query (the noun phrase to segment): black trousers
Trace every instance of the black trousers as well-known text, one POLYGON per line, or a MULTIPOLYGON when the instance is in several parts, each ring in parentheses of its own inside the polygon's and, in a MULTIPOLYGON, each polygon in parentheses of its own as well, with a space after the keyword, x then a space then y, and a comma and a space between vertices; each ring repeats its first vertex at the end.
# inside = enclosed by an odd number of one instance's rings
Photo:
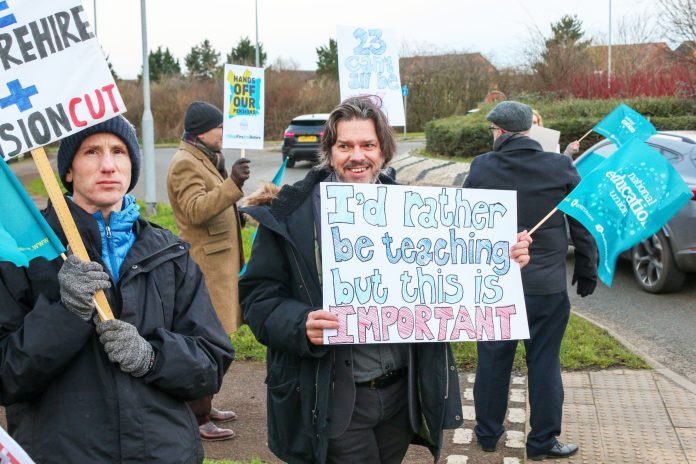
MULTIPOLYGON (((564 396, 560 367, 560 345, 570 316, 570 305, 566 291, 549 295, 524 295, 531 338, 525 341, 531 428, 526 445, 528 455, 538 455, 546 452, 555 444, 556 438, 561 433, 562 411, 564 396)), ((482 446, 493 447, 505 430, 503 425, 507 408, 511 372, 517 344, 515 340, 511 341, 481 342, 477 343, 478 361, 474 391, 474 396, 477 425, 474 430, 482 446)))
POLYGON ((205 397, 190 401, 186 402, 192 411, 195 416, 199 426, 211 421, 210 414, 212 406, 212 400, 213 396, 211 395, 205 397))
POLYGON ((383 388, 371 389, 367 387, 356 387, 356 397, 351 420, 345 432, 337 438, 329 441, 327 463, 332 464, 346 464, 350 463, 373 464, 401 463, 407 451, 414 434, 410 426, 407 399, 407 378, 405 376, 398 381, 383 388))

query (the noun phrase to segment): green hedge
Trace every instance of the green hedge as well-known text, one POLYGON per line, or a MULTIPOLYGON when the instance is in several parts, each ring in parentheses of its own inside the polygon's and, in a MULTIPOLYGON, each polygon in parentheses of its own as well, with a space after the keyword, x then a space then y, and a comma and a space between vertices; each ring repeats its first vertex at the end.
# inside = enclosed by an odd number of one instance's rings
MULTIPOLYGON (((568 143, 581 137, 605 116, 622 102, 626 104, 650 119, 658 130, 696 130, 696 100, 672 98, 640 98, 625 100, 581 100, 573 99, 554 101, 531 100, 519 99, 537 109, 542 114, 544 126, 561 131, 560 145, 564 148, 568 143)), ((492 137, 485 116, 495 104, 481 105, 479 112, 461 116, 454 116, 429 122, 425 129, 426 141, 426 150, 432 153, 446 156, 471 157, 490 151, 492 143, 492 137)), ((582 141, 582 150, 602 139, 600 135, 593 132, 582 141)))

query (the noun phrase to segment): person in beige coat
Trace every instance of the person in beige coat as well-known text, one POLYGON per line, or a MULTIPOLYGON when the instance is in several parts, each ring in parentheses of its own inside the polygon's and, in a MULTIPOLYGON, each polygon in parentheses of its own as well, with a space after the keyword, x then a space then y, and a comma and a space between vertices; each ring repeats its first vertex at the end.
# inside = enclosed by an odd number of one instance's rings
MULTIPOLYGON (((167 177, 168 196, 181 237, 191 244, 191 254, 202 270, 213 305, 225 331, 229 333, 236 332, 243 322, 238 297, 238 275, 244 263, 239 217, 236 204, 243 196, 241 188, 250 175, 249 160, 242 157, 235 162, 228 177, 222 153, 222 130, 223 114, 219 109, 205 102, 195 101, 186 110, 183 135, 178 150, 171 162, 167 177)), ((212 420, 222 422, 236 419, 236 413, 219 411, 212 407, 212 397, 188 403, 198 418, 202 438, 209 440, 222 440, 234 437, 233 430, 218 428, 212 420)))

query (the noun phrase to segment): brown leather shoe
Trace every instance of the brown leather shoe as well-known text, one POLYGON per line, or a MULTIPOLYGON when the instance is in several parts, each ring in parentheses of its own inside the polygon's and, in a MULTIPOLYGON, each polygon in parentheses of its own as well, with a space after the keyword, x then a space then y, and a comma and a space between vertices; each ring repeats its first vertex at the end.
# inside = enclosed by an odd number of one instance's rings
POLYGON ((237 414, 232 411, 223 411, 219 410, 214 407, 211 407, 210 416, 211 420, 218 422, 227 422, 232 421, 237 419, 237 414))
POLYGON ((234 431, 230 429, 219 428, 216 424, 210 421, 200 426, 199 427, 199 432, 202 440, 209 441, 219 441, 231 439, 235 437, 236 435, 234 431))

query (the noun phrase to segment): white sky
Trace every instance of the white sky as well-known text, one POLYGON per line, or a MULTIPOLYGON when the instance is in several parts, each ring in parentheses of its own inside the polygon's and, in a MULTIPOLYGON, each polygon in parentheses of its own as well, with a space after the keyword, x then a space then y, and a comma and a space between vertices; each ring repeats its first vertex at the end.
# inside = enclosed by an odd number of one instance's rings
MULTIPOLYGON (((408 50, 458 51, 481 52, 498 67, 523 62, 522 52, 532 29, 538 29, 545 35, 550 35, 550 24, 565 14, 578 14, 589 37, 607 37, 610 2, 612 3, 612 42, 616 43, 620 22, 628 17, 646 17, 655 11, 652 0, 489 0, 476 2, 469 0, 400 0, 390 1, 368 0, 258 0, 259 39, 268 55, 267 65, 281 59, 294 61, 299 69, 312 70, 316 68, 316 47, 328 44, 329 38, 336 38, 336 25, 390 28, 395 30, 408 50)), ((184 71, 184 57, 192 47, 207 38, 221 54, 221 61, 244 35, 255 41, 254 0, 147 0, 148 46, 152 50, 160 46, 169 47, 184 71)), ((141 2, 137 0, 97 0, 97 36, 120 78, 134 78, 140 71, 142 60, 140 12, 141 2)), ((83 0, 86 18, 92 23, 95 0, 83 0)))

